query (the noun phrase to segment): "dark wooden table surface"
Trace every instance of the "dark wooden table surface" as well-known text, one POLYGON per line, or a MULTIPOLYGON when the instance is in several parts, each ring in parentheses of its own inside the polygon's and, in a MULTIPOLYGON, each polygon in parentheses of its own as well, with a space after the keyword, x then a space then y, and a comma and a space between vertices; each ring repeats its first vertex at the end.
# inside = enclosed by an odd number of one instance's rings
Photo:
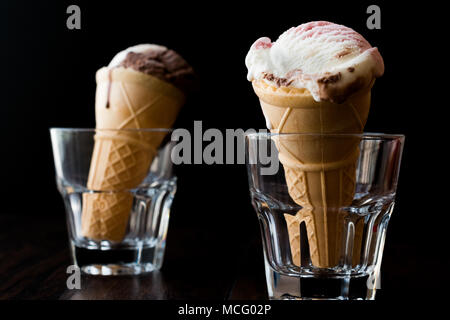
MULTIPOLYGON (((0 215, 0 299, 186 299, 190 300, 267 299, 262 257, 259 239, 250 240, 238 250, 229 247, 229 253, 223 246, 215 251, 213 235, 201 230, 195 230, 178 226, 169 228, 168 239, 165 261, 162 270, 141 276, 100 277, 82 275, 80 290, 68 290, 66 284, 67 276, 66 269, 71 263, 65 223, 63 218, 14 215, 0 215)), ((387 300, 402 296, 415 297, 420 289, 429 294, 438 290, 441 285, 436 274, 428 274, 425 282, 420 261, 419 248, 388 243, 385 249, 382 272, 382 287, 377 296, 377 300, 387 300)), ((428 270, 440 270, 447 263, 436 257, 429 257, 427 265, 428 270)))

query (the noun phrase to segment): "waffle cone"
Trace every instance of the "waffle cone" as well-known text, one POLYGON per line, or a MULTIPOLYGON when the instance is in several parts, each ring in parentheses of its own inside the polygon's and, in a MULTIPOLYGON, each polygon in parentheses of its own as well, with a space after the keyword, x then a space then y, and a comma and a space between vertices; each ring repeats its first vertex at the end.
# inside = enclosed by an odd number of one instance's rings
MULTIPOLYGON (((289 193, 293 201, 303 207, 295 216, 285 215, 288 230, 293 264, 301 266, 300 256, 300 225, 305 222, 311 260, 314 266, 323 268, 336 266, 345 250, 351 250, 352 264, 358 262, 362 235, 362 224, 354 223, 353 240, 343 239, 343 223, 353 223, 344 220, 344 215, 340 209, 351 204, 355 191, 356 167, 359 151, 359 138, 350 136, 338 137, 326 137, 306 134, 302 136, 273 136, 274 141, 279 153, 279 159, 283 165, 289 193)), ((316 102, 306 89, 286 88, 277 88, 260 81, 254 81, 253 87, 260 100, 265 117, 270 123, 273 133, 325 133, 329 134, 348 133, 362 133, 370 107, 370 87, 354 94, 341 105, 325 101, 316 102)))
MULTIPOLYGON (((95 142, 88 179, 87 188, 91 190, 104 191, 108 193, 83 193, 82 232, 85 237, 96 240, 121 241, 125 235, 130 212, 132 208, 133 196, 127 190, 137 187, 145 178, 149 171, 150 166, 166 133, 162 132, 147 133, 138 131, 98 131, 95 136, 95 142)), ((170 128, 175 120, 180 108, 184 102, 184 95, 180 90, 170 84, 148 75, 124 68, 116 68, 111 70, 103 68, 97 72, 96 113, 96 119, 97 129, 132 129, 155 128, 170 128)))

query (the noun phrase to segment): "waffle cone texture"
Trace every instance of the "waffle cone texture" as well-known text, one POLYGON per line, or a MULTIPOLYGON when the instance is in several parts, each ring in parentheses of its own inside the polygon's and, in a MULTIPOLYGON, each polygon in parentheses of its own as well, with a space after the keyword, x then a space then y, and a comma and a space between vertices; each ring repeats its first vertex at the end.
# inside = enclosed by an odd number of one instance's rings
POLYGON ((111 130, 98 131, 95 135, 95 143, 90 168, 87 186, 88 190, 103 191, 99 193, 83 193, 82 233, 86 238, 98 240, 121 241, 125 236, 129 218, 133 203, 133 196, 128 190, 135 188, 144 180, 166 132, 150 132, 134 131, 114 131, 121 129, 171 128, 185 99, 184 94, 178 89, 172 85, 156 78, 127 68, 116 68, 112 69, 102 68, 96 74, 97 87, 95 108, 97 129, 115 129, 111 130))
POLYGON ((344 223, 344 217, 339 208, 350 205, 354 197, 356 167, 359 151, 359 138, 350 136, 340 137, 309 135, 307 133, 325 134, 362 133, 366 122, 370 107, 370 96, 372 84, 367 88, 356 93, 340 105, 326 101, 316 102, 306 89, 282 87, 274 87, 262 81, 253 81, 253 87, 260 100, 264 115, 270 123, 272 133, 302 133, 306 135, 296 135, 272 136, 279 153, 279 159, 283 166, 289 194, 293 201, 302 207, 295 216, 284 214, 288 230, 292 260, 296 266, 301 266, 300 237, 300 224, 305 223, 312 265, 323 268, 336 266, 344 250, 352 250, 352 265, 358 261, 362 238, 362 226, 359 222, 354 225, 354 237, 353 246, 348 246, 342 236, 344 223))

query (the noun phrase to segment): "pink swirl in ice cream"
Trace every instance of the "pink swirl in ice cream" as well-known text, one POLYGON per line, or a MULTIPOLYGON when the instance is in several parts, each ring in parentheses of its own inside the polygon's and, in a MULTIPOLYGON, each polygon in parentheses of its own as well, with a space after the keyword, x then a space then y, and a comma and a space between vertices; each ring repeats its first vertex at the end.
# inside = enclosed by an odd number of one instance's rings
POLYGON ((277 41, 273 42, 268 38, 264 37, 257 40, 250 49, 245 60, 248 71, 248 81, 261 80, 278 87, 283 86, 287 87, 304 88, 309 91, 316 101, 328 100, 332 102, 340 103, 346 100, 350 95, 372 83, 374 78, 380 77, 384 71, 383 60, 377 48, 373 48, 360 34, 347 27, 324 21, 306 23, 288 30, 281 35, 277 41))

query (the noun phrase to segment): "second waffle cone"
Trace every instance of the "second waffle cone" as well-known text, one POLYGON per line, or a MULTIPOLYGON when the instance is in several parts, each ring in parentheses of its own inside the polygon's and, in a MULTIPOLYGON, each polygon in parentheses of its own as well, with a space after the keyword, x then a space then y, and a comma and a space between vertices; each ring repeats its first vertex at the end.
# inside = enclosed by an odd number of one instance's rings
MULTIPOLYGON (((294 216, 285 215, 288 228, 292 259, 295 265, 300 266, 300 224, 304 221, 307 233, 311 261, 314 266, 323 268, 337 266, 345 245, 342 238, 344 222, 340 208, 350 205, 355 192, 356 166, 359 150, 359 140, 357 136, 321 136, 316 134, 362 133, 366 122, 370 107, 370 94, 371 86, 354 94, 342 104, 337 104, 326 101, 316 102, 306 89, 274 87, 262 81, 253 81, 254 92, 258 95, 265 117, 270 123, 272 133, 299 133, 304 135, 285 135, 273 137, 279 153, 279 158, 284 168, 286 181, 290 195, 293 201, 303 208, 294 216)), ((358 223, 355 227, 352 251, 354 265, 358 261, 361 243, 362 225, 358 223)))
POLYGON ((121 241, 125 235, 130 212, 132 208, 133 196, 128 190, 135 188, 144 180, 159 146, 166 134, 164 131, 158 132, 133 131, 133 129, 162 128, 171 128, 185 99, 184 94, 178 89, 172 85, 156 78, 130 69, 120 68, 111 69, 103 68, 97 72, 96 115, 96 129, 114 129, 112 130, 99 130, 96 134, 87 187, 91 190, 102 191, 101 193, 85 193, 83 197, 82 232, 85 237, 96 240, 121 241), (132 129, 127 131, 121 129, 132 129))

